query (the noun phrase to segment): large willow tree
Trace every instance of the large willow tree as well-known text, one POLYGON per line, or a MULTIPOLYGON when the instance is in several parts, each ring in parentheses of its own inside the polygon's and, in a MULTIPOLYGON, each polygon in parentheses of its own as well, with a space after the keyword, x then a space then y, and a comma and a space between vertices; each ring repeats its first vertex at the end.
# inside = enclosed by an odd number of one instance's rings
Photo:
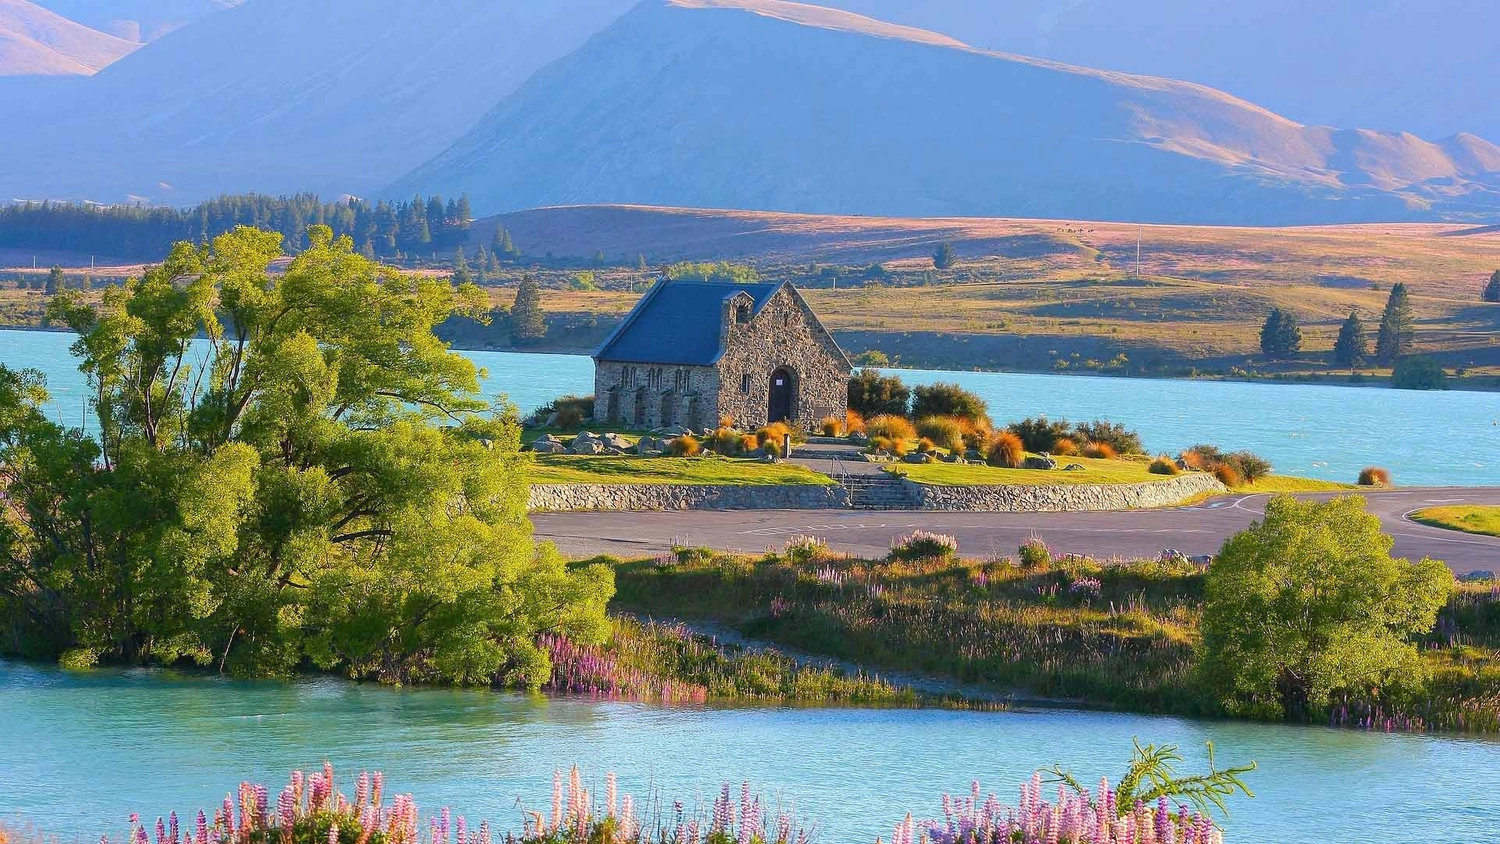
POLYGON ((281 235, 242 227, 201 248, 179 243, 166 262, 90 306, 64 295, 55 299, 49 316, 80 334, 73 348, 90 387, 91 429, 66 429, 43 414, 47 398, 40 374, 0 368, 0 474, 5 506, 0 532, 0 605, 8 649, 80 665, 107 662, 171 664, 187 660, 245 674, 280 674, 307 665, 393 682, 540 683, 549 667, 537 635, 552 629, 592 641, 607 633, 604 608, 614 585, 604 569, 569 570, 551 547, 534 547, 525 513, 526 481, 514 413, 480 399, 477 369, 434 337, 433 327, 454 314, 484 318, 489 304, 473 285, 456 288, 445 279, 400 275, 368 261, 324 226, 310 229, 310 247, 279 269, 281 235))

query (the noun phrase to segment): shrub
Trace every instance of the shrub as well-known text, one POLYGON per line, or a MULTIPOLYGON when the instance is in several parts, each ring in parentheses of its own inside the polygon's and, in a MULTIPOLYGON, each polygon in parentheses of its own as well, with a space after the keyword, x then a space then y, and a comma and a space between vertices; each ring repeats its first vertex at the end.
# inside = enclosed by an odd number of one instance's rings
POLYGON ((825 540, 816 536, 806 535, 797 535, 788 540, 784 547, 784 554, 792 562, 802 564, 813 562, 828 556, 829 550, 825 540))
POLYGON ((779 441, 772 441, 768 440, 761 443, 760 448, 764 455, 780 458, 784 456, 782 443, 779 441))
POLYGON ((888 414, 882 414, 869 419, 866 423, 866 433, 872 437, 882 437, 893 440, 908 440, 916 437, 916 431, 912 424, 904 417, 888 414))
POLYGON ((945 416, 960 417, 976 423, 988 423, 988 405, 974 393, 952 383, 936 383, 931 385, 918 386, 914 389, 911 416, 918 418, 933 416, 945 416))
POLYGON ((865 422, 864 418, 860 413, 853 410, 847 410, 845 416, 844 430, 848 434, 861 433, 865 433, 865 422))
POLYGON ((1388 486, 1392 483, 1390 474, 1386 469, 1378 467, 1368 467, 1361 470, 1358 476, 1358 484, 1362 486, 1388 486))
POLYGON ((894 448, 894 443, 888 437, 876 436, 871 439, 869 443, 868 450, 872 453, 883 452, 888 453, 892 453, 894 448))
POLYGON ((784 437, 789 434, 793 436, 794 440, 798 439, 797 432, 783 422, 776 422, 756 430, 755 435, 761 444, 768 442, 774 442, 778 447, 782 445, 784 437))
POLYGON ((701 444, 699 440, 691 435, 685 435, 671 440, 668 445, 669 453, 677 457, 695 457, 701 452, 701 444))
POLYGON ((1144 454, 1145 450, 1138 434, 1119 423, 1115 423, 1104 420, 1077 424, 1074 430, 1076 438, 1087 442, 1106 443, 1120 454, 1144 454))
POLYGON ((971 449, 978 452, 982 455, 987 455, 994 437, 993 432, 987 429, 977 429, 964 433, 963 444, 966 450, 971 449))
POLYGON ((903 457, 910 452, 910 441, 905 439, 891 441, 890 452, 898 457, 903 457))
POLYGON ((727 414, 720 416, 718 427, 723 428, 734 428, 736 421, 733 416, 727 414))
POLYGON ((721 427, 713 432, 708 438, 706 445, 710 450, 725 456, 731 456, 739 452, 742 448, 742 434, 728 427, 721 427))
POLYGON ((1227 487, 1236 488, 1244 485, 1244 479, 1234 467, 1227 463, 1219 463, 1214 465, 1212 471, 1215 477, 1227 487))
POLYGON ((1091 441, 1086 441, 1081 449, 1081 454, 1086 457, 1098 459, 1118 459, 1118 453, 1114 446, 1107 442, 1091 441))
POLYGON ((1053 442, 1051 453, 1056 456, 1074 456, 1078 454, 1079 450, 1075 441, 1069 437, 1060 437, 1053 442))
POLYGON ((883 375, 873 369, 861 369, 850 379, 848 389, 848 408, 865 417, 884 415, 907 415, 912 393, 899 377, 883 375))
POLYGON ((1223 461, 1223 454, 1218 447, 1205 444, 1198 444, 1182 452, 1181 456, 1184 461, 1191 469, 1199 471, 1211 471, 1215 465, 1223 461))
POLYGON ((1170 476, 1177 476, 1181 471, 1176 462, 1167 455, 1160 455, 1154 459, 1148 468, 1149 473, 1170 476))
POLYGON ((739 450, 742 453, 750 453, 760 448, 760 440, 754 434, 745 434, 740 437, 739 450))
POLYGON ((934 453, 937 449, 937 445, 930 438, 924 437, 917 442, 916 451, 921 454, 929 454, 934 453))
POLYGON ((1223 461, 1233 467, 1238 474, 1247 482, 1252 484, 1270 474, 1272 470, 1272 464, 1268 461, 1249 451, 1238 451, 1224 457, 1223 461))
POLYGON ((839 437, 843 432, 843 426, 840 420, 836 417, 831 416, 822 420, 820 424, 820 431, 823 436, 830 437, 839 437))
POLYGON ((1024 448, 1019 437, 1008 431, 997 434, 987 456, 987 461, 990 465, 1003 468, 1018 468, 1023 465, 1025 458, 1024 448))
POLYGON ((950 452, 961 452, 965 446, 965 426, 955 417, 924 417, 917 422, 916 429, 918 434, 950 452))
POLYGON ((1447 390, 1447 376, 1442 366, 1436 361, 1428 357, 1419 355, 1400 358, 1395 364, 1392 376, 1392 386, 1399 389, 1418 390, 1447 390))
POLYGON ((535 426, 544 426, 549 425, 564 430, 570 430, 581 427, 584 422, 593 418, 595 400, 594 396, 586 396, 566 395, 553 400, 543 405, 532 413, 528 421, 535 426))
POLYGON ((1045 415, 1026 419, 1008 425, 1009 430, 1020 438, 1027 451, 1063 454, 1057 448, 1057 444, 1060 440, 1067 439, 1071 431, 1070 423, 1065 420, 1051 421, 1045 415))
POLYGON ((1051 550, 1040 537, 1032 537, 1023 542, 1018 551, 1018 556, 1022 566, 1029 569, 1044 568, 1051 564, 1053 557, 1051 550))
POLYGON ((890 554, 891 559, 906 561, 923 560, 939 560, 950 559, 956 556, 958 551, 958 542, 954 536, 917 530, 910 534, 900 537, 893 542, 890 554))

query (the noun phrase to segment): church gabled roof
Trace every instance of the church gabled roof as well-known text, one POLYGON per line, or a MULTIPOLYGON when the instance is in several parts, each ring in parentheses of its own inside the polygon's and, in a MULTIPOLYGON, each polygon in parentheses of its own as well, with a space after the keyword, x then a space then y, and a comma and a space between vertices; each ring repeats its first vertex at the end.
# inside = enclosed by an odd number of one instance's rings
POLYGON ((662 279, 652 287, 593 355, 595 361, 606 361, 674 365, 713 366, 722 353, 720 345, 724 302, 742 292, 754 300, 754 314, 758 314, 785 283, 737 283, 671 280, 662 279))

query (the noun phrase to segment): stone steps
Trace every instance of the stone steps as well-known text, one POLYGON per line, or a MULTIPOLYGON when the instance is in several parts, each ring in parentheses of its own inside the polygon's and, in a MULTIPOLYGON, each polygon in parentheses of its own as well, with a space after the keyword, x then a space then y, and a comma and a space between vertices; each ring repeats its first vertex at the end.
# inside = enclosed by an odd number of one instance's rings
POLYGON ((840 480, 841 485, 848 492, 851 508, 858 510, 891 510, 908 509, 913 506, 913 500, 902 480, 883 473, 879 475, 849 475, 840 480))

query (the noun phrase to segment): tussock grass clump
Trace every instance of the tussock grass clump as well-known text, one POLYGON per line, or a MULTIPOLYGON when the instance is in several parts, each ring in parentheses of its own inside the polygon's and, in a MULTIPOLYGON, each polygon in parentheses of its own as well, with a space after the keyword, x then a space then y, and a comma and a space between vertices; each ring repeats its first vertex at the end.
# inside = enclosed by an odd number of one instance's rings
POLYGON ((1175 476, 1180 475, 1181 471, 1177 464, 1173 459, 1166 455, 1159 455, 1153 460, 1147 470, 1153 474, 1169 476, 1175 476))
POLYGON ((871 437, 881 437, 892 440, 907 440, 914 439, 917 435, 916 430, 910 421, 903 417, 890 414, 881 414, 866 421, 866 432, 871 437))
POLYGON ((830 416, 823 419, 820 423, 819 430, 822 435, 828 437, 837 437, 842 435, 844 430, 842 422, 836 417, 830 416))
POLYGON ((864 416, 856 411, 851 409, 846 411, 844 423, 844 430, 847 435, 866 432, 866 426, 864 416))
POLYGON ((987 456, 987 461, 990 465, 1001 468, 1018 468, 1023 465, 1025 458, 1025 452, 1020 438, 1010 431, 1005 431, 996 435, 987 456))
POLYGON ((1097 441, 1088 441, 1083 444, 1081 451, 1082 456, 1097 459, 1118 459, 1119 454, 1115 447, 1107 442, 1097 441))
POLYGON ((699 455, 702 449, 702 444, 697 438, 691 435, 685 435, 671 440, 668 445, 669 454, 676 457, 694 457, 699 455))
POLYGON ((933 533, 919 530, 893 540, 889 559, 903 561, 944 561, 956 558, 958 551, 958 543, 956 538, 950 535, 933 533))
POLYGON ((771 441, 780 447, 786 435, 792 435, 794 442, 798 440, 798 433, 784 422, 775 422, 756 430, 755 435, 762 445, 771 441))
POLYGON ((1077 443, 1070 437, 1060 437, 1055 440, 1052 445, 1051 452, 1054 456, 1075 456, 1079 454, 1079 449, 1077 443))
POLYGON ((1212 472, 1215 477, 1228 488, 1236 488, 1244 485, 1244 478, 1233 466, 1227 463, 1219 463, 1213 466, 1212 472))
POLYGON ((708 449, 725 456, 732 456, 742 451, 742 433, 728 427, 721 427, 713 432, 708 438, 705 444, 708 449))
POLYGON ((917 453, 922 454, 931 454, 937 452, 937 445, 931 438, 923 437, 918 442, 916 448, 917 453))
POLYGON ((758 437, 753 434, 745 434, 740 437, 739 446, 739 452, 748 454, 755 451, 760 447, 760 441, 758 437))
POLYGON ((1363 486, 1391 486, 1391 476, 1387 469, 1379 467, 1368 467, 1360 471, 1358 478, 1358 485, 1363 486))
POLYGON ((951 452, 961 452, 965 446, 966 427, 977 432, 978 429, 971 425, 967 427, 959 418, 935 416, 922 418, 916 425, 917 433, 922 437, 951 452))

